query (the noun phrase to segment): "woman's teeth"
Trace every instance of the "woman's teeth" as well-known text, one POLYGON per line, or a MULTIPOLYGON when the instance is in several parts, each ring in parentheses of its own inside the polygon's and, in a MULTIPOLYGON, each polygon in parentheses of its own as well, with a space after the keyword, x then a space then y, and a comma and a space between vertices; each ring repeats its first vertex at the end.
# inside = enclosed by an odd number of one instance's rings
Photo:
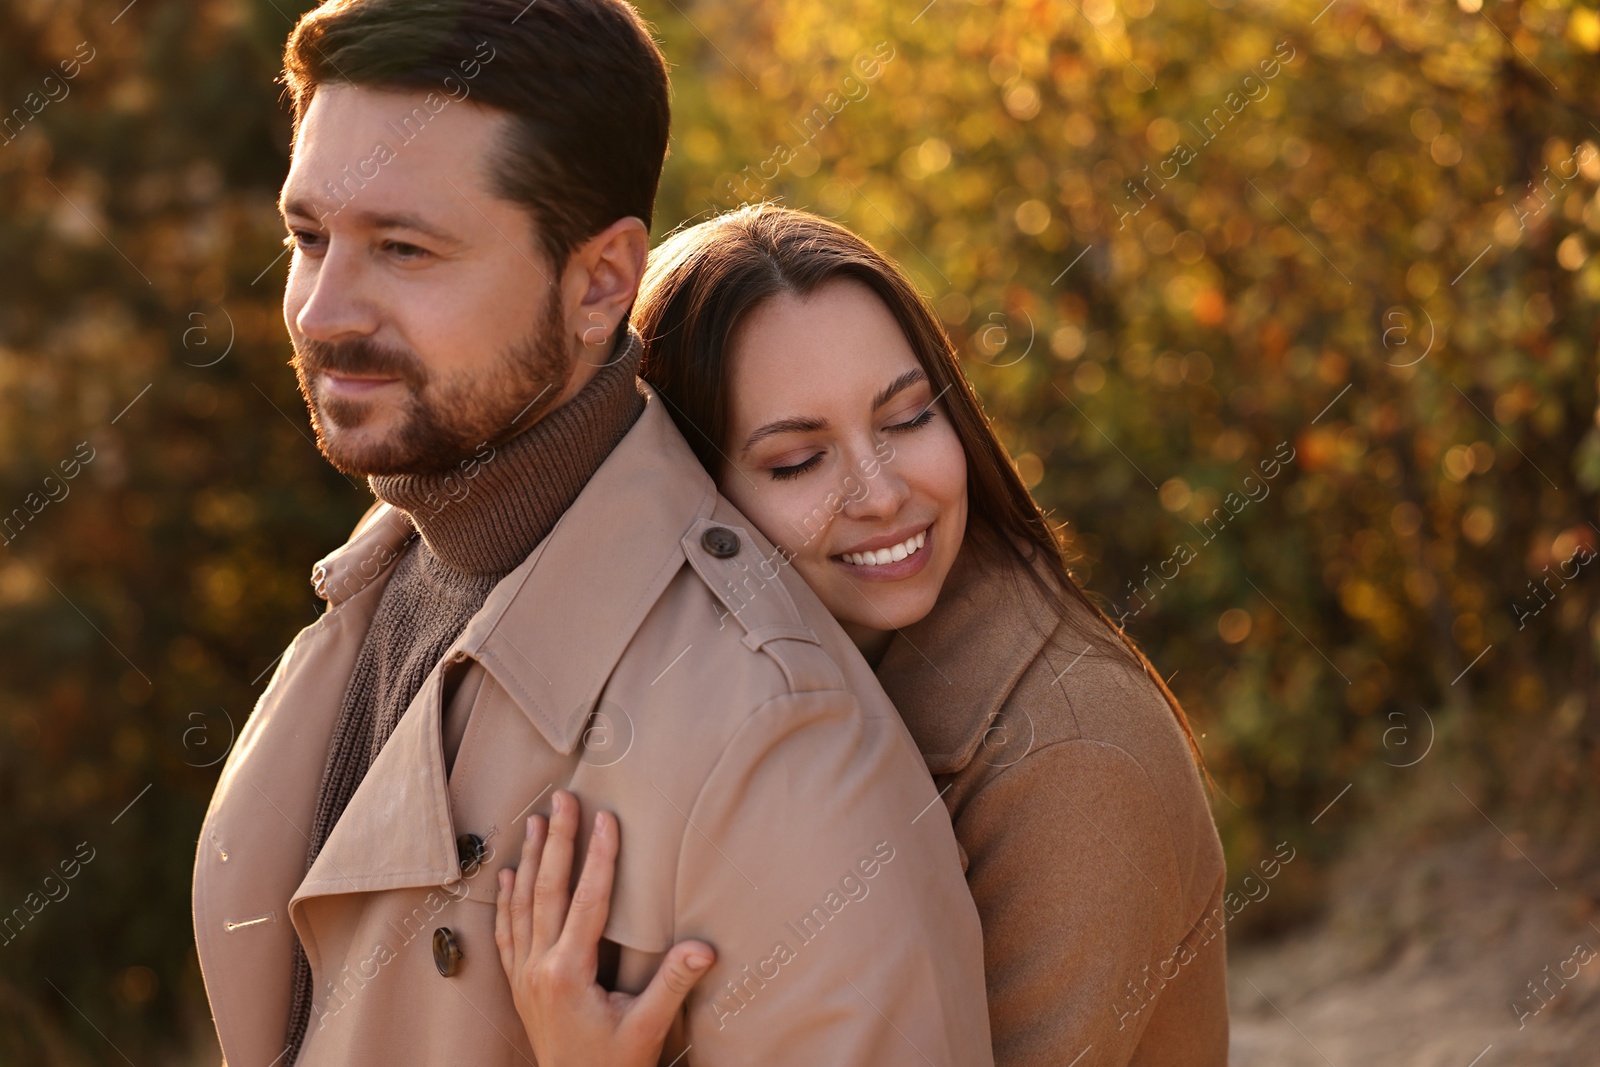
POLYGON ((902 560, 915 553, 924 545, 927 529, 901 543, 890 547, 867 552, 845 553, 841 558, 852 564, 867 566, 882 565, 902 560))

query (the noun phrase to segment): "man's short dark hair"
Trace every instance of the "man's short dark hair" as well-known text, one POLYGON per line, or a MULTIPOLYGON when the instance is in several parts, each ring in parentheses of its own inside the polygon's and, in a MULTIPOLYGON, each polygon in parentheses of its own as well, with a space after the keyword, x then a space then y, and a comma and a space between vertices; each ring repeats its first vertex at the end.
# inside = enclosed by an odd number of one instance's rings
POLYGON ((619 219, 635 215, 649 227, 668 140, 669 88, 665 62, 645 23, 631 5, 615 0, 329 0, 302 17, 286 42, 284 80, 293 104, 296 136, 318 85, 341 84, 394 91, 435 92, 442 101, 464 99, 503 110, 513 118, 511 133, 494 157, 489 181, 496 194, 529 208, 551 261, 559 271, 576 245, 619 219))

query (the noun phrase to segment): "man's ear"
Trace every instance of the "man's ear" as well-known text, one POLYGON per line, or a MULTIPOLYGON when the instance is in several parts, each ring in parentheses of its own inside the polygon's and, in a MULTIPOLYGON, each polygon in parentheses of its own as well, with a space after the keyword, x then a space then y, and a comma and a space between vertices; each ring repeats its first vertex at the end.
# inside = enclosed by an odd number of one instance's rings
POLYGON ((649 250, 649 233, 641 219, 629 216, 617 220, 573 250, 561 281, 567 338, 581 360, 596 367, 606 364, 618 330, 637 296, 649 250))

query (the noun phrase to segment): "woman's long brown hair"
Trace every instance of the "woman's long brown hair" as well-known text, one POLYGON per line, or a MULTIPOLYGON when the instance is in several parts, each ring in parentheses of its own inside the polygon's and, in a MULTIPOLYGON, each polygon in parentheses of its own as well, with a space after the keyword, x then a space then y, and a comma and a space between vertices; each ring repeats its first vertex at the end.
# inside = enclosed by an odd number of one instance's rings
POLYGON ((654 250, 631 318, 645 342, 640 374, 666 400, 669 413, 708 472, 719 472, 729 419, 727 352, 736 330, 753 308, 781 293, 804 298, 829 281, 843 278, 862 283, 878 296, 896 318, 938 398, 943 400, 967 460, 968 539, 974 550, 993 560, 1012 558, 1069 620, 1068 599, 1076 600, 1119 640, 1112 646, 1150 678, 1162 693, 1201 768, 1205 764, 1184 710, 1137 644, 1086 595, 1066 567, 1065 547, 1020 478, 959 365, 953 347, 928 304, 897 266, 851 230, 809 213, 768 204, 746 206, 677 232, 654 250), (1041 555, 1052 583, 1041 576, 1029 560, 1029 552, 1041 555))

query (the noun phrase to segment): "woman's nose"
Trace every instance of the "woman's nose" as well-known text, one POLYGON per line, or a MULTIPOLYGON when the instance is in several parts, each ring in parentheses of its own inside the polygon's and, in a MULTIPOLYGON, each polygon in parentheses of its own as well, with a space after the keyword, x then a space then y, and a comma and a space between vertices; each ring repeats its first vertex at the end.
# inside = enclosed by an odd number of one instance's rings
POLYGON ((844 513, 852 519, 869 519, 890 518, 897 514, 910 495, 909 487, 892 462, 878 461, 874 453, 873 462, 856 464, 845 480, 844 493, 845 502, 844 513))

